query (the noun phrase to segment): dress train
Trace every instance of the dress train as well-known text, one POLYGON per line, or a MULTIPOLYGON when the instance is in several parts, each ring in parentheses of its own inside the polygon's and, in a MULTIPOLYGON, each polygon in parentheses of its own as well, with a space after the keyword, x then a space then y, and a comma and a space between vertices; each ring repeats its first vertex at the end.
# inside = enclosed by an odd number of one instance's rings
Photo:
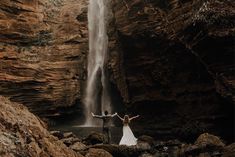
POLYGON ((129 126, 130 125, 124 125, 123 128, 123 135, 119 144, 120 145, 128 145, 126 146, 136 145, 137 143, 137 139, 134 135, 129 126))

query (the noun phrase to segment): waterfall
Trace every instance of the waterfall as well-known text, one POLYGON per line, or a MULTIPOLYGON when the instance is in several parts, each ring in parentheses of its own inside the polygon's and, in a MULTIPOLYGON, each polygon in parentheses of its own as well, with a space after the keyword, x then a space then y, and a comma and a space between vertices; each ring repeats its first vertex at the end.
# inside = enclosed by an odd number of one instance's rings
POLYGON ((111 112, 111 105, 110 98, 107 85, 107 79, 105 70, 104 66, 107 59, 107 54, 108 40, 107 29, 106 25, 108 20, 108 8, 107 4, 108 0, 89 0, 88 13, 88 19, 89 41, 88 67, 88 73, 86 89, 84 102, 85 106, 85 119, 86 117, 85 125, 89 126, 93 125, 97 125, 97 123, 91 116, 91 112, 98 114, 106 110, 111 112))

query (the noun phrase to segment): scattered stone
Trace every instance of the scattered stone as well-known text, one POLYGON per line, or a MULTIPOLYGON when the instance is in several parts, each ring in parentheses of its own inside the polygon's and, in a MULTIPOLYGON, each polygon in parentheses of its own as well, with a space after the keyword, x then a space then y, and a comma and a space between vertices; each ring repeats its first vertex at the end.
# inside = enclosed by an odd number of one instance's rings
POLYGON ((155 145, 154 144, 154 140, 151 136, 143 135, 139 137, 138 138, 138 143, 141 142, 145 142, 149 144, 151 146, 155 145))
POLYGON ((235 157, 235 143, 231 144, 225 147, 224 149, 223 156, 221 157, 235 157))
POLYGON ((136 147, 141 149, 150 150, 151 149, 151 145, 149 143, 145 142, 141 142, 143 141, 139 142, 138 142, 136 146, 136 147))
POLYGON ((203 153, 201 153, 197 156, 200 157, 211 157, 211 155, 207 152, 203 153))
POLYGON ((170 148, 170 150, 174 149, 178 148, 177 149, 181 147, 183 144, 183 143, 177 140, 170 140, 168 141, 160 141, 159 143, 159 141, 155 143, 155 149, 159 150, 160 151, 165 152, 169 150, 170 148))
POLYGON ((153 155, 148 153, 144 153, 139 156, 140 157, 156 157, 153 155))
POLYGON ((143 148, 139 148, 136 146, 117 145, 115 144, 96 144, 98 145, 93 145, 92 148, 94 148, 103 149, 107 151, 115 157, 137 157, 143 153, 150 153, 151 155, 151 149, 148 150, 144 148, 143 150, 143 148))
POLYGON ((73 144, 74 145, 69 146, 72 150, 76 151, 76 152, 84 150, 88 147, 87 146, 80 142, 77 142, 73 144))
POLYGON ((82 141, 78 138, 76 137, 71 137, 67 138, 64 138, 60 140, 65 144, 65 145, 69 147, 70 146, 77 142, 78 142, 82 141))
POLYGON ((92 133, 87 137, 83 140, 83 143, 87 145, 93 145, 98 144, 105 143, 105 135, 101 133, 95 132, 92 133))
POLYGON ((67 132, 63 133, 64 138, 76 137, 76 135, 71 132, 67 132))
POLYGON ((87 157, 113 157, 110 153, 102 149, 99 149, 91 148, 87 151, 89 152, 84 156, 87 157))
POLYGON ((207 157, 214 156, 221 156, 224 149, 225 144, 222 141, 219 137, 206 133, 200 135, 194 144, 195 145, 189 145, 182 148, 180 152, 181 152, 181 155, 186 156, 191 156, 189 155, 195 156, 199 156, 199 157, 203 156, 207 157))
POLYGON ((195 143, 196 145, 200 145, 200 146, 204 145, 207 146, 211 146, 224 147, 225 145, 219 137, 206 133, 202 134, 197 138, 197 139, 195 143))
POLYGON ((59 139, 65 138, 64 137, 64 136, 62 132, 60 131, 50 131, 50 135, 51 134, 59 139))

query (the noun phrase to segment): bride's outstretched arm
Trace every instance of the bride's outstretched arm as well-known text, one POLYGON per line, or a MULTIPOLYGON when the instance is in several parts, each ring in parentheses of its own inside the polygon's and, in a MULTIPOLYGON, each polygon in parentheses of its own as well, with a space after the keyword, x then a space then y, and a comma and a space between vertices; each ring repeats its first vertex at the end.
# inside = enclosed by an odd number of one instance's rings
POLYGON ((122 119, 117 113, 118 118, 123 121, 124 121, 123 117, 122 119))
POLYGON ((139 117, 139 115, 132 117, 128 120, 132 120, 139 117))
POLYGON ((117 116, 117 111, 115 114, 111 115, 111 117, 117 116))

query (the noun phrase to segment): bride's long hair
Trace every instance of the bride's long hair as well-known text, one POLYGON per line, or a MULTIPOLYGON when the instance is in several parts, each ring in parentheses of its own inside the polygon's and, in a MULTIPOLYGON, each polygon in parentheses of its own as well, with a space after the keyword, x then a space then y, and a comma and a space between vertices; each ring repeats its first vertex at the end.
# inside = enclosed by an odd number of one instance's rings
POLYGON ((126 124, 128 124, 130 122, 129 117, 128 115, 124 115, 124 119, 123 123, 126 124))

